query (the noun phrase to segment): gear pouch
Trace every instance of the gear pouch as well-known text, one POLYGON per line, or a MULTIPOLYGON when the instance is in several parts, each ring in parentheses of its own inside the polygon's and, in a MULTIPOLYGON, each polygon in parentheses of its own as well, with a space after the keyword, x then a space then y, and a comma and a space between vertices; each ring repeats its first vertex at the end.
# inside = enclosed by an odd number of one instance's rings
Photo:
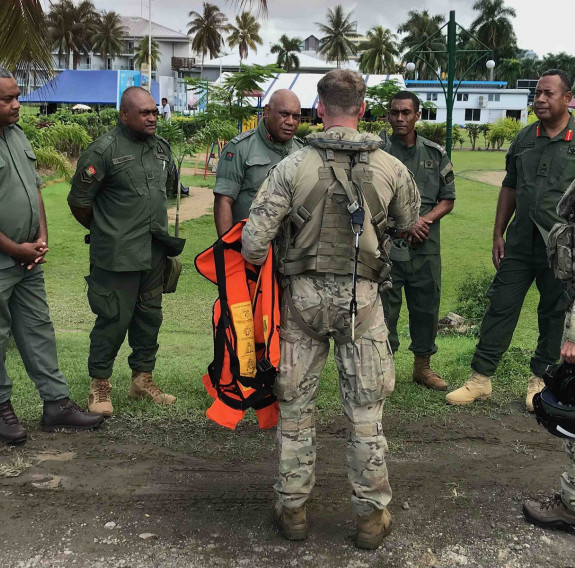
POLYGON ((182 269, 182 264, 178 257, 172 257, 168 256, 166 259, 166 264, 164 272, 163 294, 167 294, 176 292, 178 282, 182 269))

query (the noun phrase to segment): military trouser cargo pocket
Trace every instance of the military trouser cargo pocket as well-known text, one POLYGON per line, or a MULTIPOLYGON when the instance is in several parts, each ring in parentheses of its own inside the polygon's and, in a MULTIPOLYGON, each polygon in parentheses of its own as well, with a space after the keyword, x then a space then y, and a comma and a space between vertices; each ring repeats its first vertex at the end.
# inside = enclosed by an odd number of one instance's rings
POLYGON ((274 384, 274 393, 280 401, 289 401, 293 400, 298 396, 302 379, 302 365, 300 360, 301 352, 301 339, 289 331, 285 330, 280 330, 280 337, 281 353, 280 364, 280 372, 274 384))
POLYGON ((354 386, 351 380, 355 402, 359 405, 369 404, 387 397, 393 390, 395 383, 395 375, 392 351, 386 338, 380 337, 376 338, 366 334, 356 341, 355 349, 350 343, 350 348, 354 350, 356 373, 354 386))
POLYGON ((93 280, 92 276, 86 276, 85 279, 88 284, 88 290, 87 294, 90 307, 94 314, 109 320, 115 320, 119 318, 119 300, 114 290, 106 287, 93 280))

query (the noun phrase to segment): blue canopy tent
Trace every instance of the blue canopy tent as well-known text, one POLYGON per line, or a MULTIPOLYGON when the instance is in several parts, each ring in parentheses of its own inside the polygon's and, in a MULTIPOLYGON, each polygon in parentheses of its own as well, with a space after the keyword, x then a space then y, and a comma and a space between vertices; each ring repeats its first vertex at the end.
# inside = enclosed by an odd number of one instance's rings
MULTIPOLYGON (((130 83, 129 72, 110 70, 66 70, 35 91, 25 96, 20 97, 20 102, 28 103, 64 103, 94 105, 116 105, 118 101, 118 96, 130 83)), ((155 101, 159 104, 159 84, 152 78, 152 95, 155 101)), ((132 72, 131 78, 136 76, 139 82, 139 73, 132 72)))

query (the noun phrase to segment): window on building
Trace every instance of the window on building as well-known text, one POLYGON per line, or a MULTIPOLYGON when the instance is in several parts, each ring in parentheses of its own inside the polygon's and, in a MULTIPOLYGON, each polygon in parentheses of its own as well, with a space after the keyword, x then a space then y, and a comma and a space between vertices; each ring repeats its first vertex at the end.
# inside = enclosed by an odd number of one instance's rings
POLYGON ((488 96, 488 100, 492 102, 499 102, 500 100, 500 94, 489 94, 488 96))
POLYGON ((457 97, 457 101, 468 101, 468 97, 469 97, 468 93, 458 93, 456 97, 457 97))
POLYGON ((106 64, 106 68, 109 70, 111 70, 113 68, 112 65, 112 60, 111 58, 107 58, 106 64))
POLYGON ((476 109, 468 108, 469 109, 465 109, 465 121, 468 122, 480 121, 481 113, 481 109, 477 108, 476 109))
POLYGON ((129 70, 134 70, 135 68, 134 64, 134 60, 133 58, 129 58, 129 70))
POLYGON ((438 99, 438 94, 436 93, 427 93, 427 97, 426 100, 429 101, 437 101, 438 99))
POLYGON ((507 110, 506 113, 506 117, 508 118, 512 118, 516 120, 520 120, 521 118, 521 110, 507 110))
POLYGON ((134 50, 134 42, 132 41, 128 41, 127 43, 128 49, 128 53, 132 53, 134 50))
POLYGON ((431 121, 435 121, 437 118, 437 109, 435 108, 422 108, 421 111, 421 119, 424 120, 431 121))

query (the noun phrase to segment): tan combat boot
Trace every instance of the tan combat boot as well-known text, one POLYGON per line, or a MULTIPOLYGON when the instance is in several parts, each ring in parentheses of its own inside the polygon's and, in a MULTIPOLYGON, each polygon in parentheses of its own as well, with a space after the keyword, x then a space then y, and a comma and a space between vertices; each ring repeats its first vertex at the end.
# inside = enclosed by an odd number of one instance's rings
POLYGON ((530 412, 534 412, 533 402, 533 398, 535 394, 542 391, 545 386, 544 380, 536 375, 532 374, 529 380, 526 398, 526 409, 530 412))
POLYGON ((177 398, 172 395, 164 393, 153 381, 151 372, 146 372, 132 371, 132 380, 129 392, 129 398, 145 398, 157 404, 166 405, 170 405, 174 403, 177 398))
POLYGON ((309 528, 306 515, 306 505, 295 508, 290 508, 284 507, 279 501, 275 503, 273 515, 275 524, 277 528, 287 540, 295 541, 304 540, 308 537, 309 528))
POLYGON ((358 548, 370 550, 375 550, 380 546, 385 536, 390 533, 392 526, 392 519, 391 515, 386 507, 380 510, 378 509, 367 515, 358 517, 357 526, 355 537, 355 544, 358 548))
POLYGON ((478 400, 486 400, 490 397, 492 390, 491 382, 489 377, 480 374, 474 371, 466 383, 460 388, 450 393, 446 396, 446 403, 454 405, 466 405, 478 400))
POLYGON ((414 359, 413 380, 417 383, 425 386, 429 389, 443 391, 447 389, 447 384, 438 374, 430 368, 430 356, 414 355, 414 359))
POLYGON ((110 395, 112 388, 109 379, 100 379, 92 378, 90 385, 88 407, 89 412, 100 414, 105 417, 109 417, 113 415, 113 408, 110 395))

